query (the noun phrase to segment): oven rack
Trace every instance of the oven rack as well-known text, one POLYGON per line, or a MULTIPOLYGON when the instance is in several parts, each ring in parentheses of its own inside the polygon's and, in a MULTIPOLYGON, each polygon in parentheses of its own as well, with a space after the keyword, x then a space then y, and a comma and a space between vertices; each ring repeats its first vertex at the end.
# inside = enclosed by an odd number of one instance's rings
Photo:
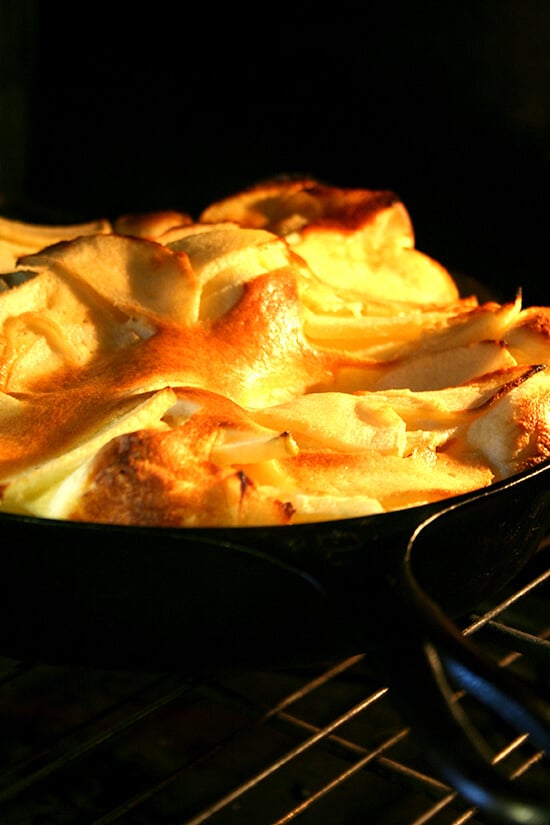
MULTIPOLYGON (((359 655, 340 661, 294 669, 229 671, 220 675, 107 671, 2 659, 0 665, 0 824, 5 825, 242 825, 353 825, 366 822, 387 825, 443 825, 486 822, 481 814, 442 782, 393 704, 376 662, 370 655, 359 655)), ((462 629, 504 666, 528 676, 547 695, 550 691, 550 542, 546 542, 512 587, 466 623, 462 629)), ((542 754, 531 746, 526 736, 513 735, 479 708, 470 696, 457 692, 455 700, 462 703, 483 734, 498 761, 518 783, 548 780, 542 754)))

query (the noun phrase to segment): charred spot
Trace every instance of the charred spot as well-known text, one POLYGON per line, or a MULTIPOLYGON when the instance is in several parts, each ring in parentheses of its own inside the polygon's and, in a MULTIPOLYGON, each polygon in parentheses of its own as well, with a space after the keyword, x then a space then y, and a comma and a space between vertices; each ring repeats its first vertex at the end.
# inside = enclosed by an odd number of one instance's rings
POLYGON ((285 518, 290 519, 296 513, 296 509, 290 501, 281 502, 282 511, 283 511, 285 518))
POLYGON ((242 499, 246 494, 248 489, 254 487, 254 483, 249 477, 242 469, 236 472, 236 476, 239 481, 241 494, 242 499))
MULTIPOLYGON (((348 193, 346 198, 340 198, 336 200, 328 196, 324 203, 325 207, 323 214, 315 223, 326 227, 335 226, 340 229, 344 226, 351 230, 359 228, 369 222, 379 213, 401 202, 401 198, 395 192, 383 190, 377 191, 356 190, 348 193)), ((311 187, 309 191, 314 195, 318 195, 322 204, 327 194, 322 187, 311 187)))
POLYGON ((536 364, 538 365, 533 365, 523 372, 504 384, 486 401, 475 409, 477 411, 488 408, 495 404, 513 390, 520 386, 531 377, 547 368, 545 364, 536 364))

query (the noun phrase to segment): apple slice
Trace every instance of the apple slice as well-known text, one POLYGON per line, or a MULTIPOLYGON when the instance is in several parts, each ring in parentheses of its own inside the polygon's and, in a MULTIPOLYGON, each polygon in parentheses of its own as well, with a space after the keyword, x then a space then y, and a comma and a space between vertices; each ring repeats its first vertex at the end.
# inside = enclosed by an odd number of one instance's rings
POLYGON ((85 285, 125 315, 157 324, 167 321, 184 325, 196 317, 200 294, 187 257, 184 253, 177 253, 156 242, 141 238, 117 235, 95 235, 80 238, 71 242, 55 244, 33 255, 23 257, 19 262, 19 267, 37 272, 48 270, 54 271, 60 278, 85 285))
POLYGON ((112 226, 108 220, 100 219, 87 222, 59 225, 36 224, 11 219, 0 216, 0 273, 12 273, 17 267, 17 261, 19 257, 36 252, 45 247, 62 241, 93 234, 105 234, 112 231, 112 226))

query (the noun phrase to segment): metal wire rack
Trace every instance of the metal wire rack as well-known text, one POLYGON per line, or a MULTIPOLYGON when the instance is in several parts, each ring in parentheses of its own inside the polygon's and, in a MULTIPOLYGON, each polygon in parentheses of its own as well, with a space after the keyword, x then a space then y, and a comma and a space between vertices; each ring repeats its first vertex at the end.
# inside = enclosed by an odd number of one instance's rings
MULTIPOLYGON (((441 780, 392 703, 392 698, 370 656, 360 655, 314 668, 230 672, 212 677, 198 674, 191 678, 173 673, 134 673, 65 667, 0 659, 0 822, 4 825, 196 825, 285 825, 290 822, 302 825, 352 825, 370 823, 401 825, 484 823, 484 818, 441 780)), ((468 621, 462 632, 476 635, 476 642, 504 666, 528 676, 544 693, 550 689, 550 542, 546 542, 511 589, 468 621)), ((484 733, 498 760, 517 781, 545 778, 542 754, 531 746, 526 736, 513 735, 489 719, 483 719, 484 733)), ((457 693, 456 702, 473 702, 467 695, 457 693)))

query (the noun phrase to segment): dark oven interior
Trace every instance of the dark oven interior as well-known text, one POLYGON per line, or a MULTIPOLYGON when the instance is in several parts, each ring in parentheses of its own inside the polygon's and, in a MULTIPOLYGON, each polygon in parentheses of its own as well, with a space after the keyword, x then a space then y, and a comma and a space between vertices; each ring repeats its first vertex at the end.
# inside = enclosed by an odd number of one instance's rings
MULTIPOLYGON (((0 821, 5 825, 62 823, 66 825, 182 825, 250 823, 254 825, 279 825, 293 821, 318 825, 378 822, 388 825, 487 823, 493 821, 449 787, 425 756, 423 746, 399 714, 373 655, 359 655, 319 665, 276 669, 241 669, 216 676, 173 672, 135 672, 69 667, 3 658, 0 663, 0 821)), ((543 696, 550 689, 550 543, 546 540, 521 574, 497 599, 464 619, 460 628, 504 668, 532 681, 543 696)), ((547 786, 548 774, 540 751, 524 735, 513 733, 466 693, 456 691, 454 698, 484 736, 495 760, 518 786, 547 786)))
MULTIPOLYGON (((522 286, 526 304, 548 303, 549 53, 550 5, 535 0, 446 4, 439 2, 378 4, 324 11, 311 2, 283 8, 191 7, 147 7, 97 3, 79 13, 37 0, 0 4, 0 213, 38 222, 60 222, 168 208, 196 213, 211 201, 253 182, 282 173, 305 173, 338 185, 396 190, 410 210, 420 248, 452 270, 485 282, 508 297, 522 286)), ((291 822, 339 825, 490 822, 443 782, 398 711, 373 657, 362 655, 322 666, 262 671, 242 669, 216 677, 163 672, 105 671, 6 658, 0 660, 0 824, 5 825, 200 825, 280 825, 291 822)), ((549 688, 550 544, 545 544, 507 591, 462 622, 462 628, 507 669, 526 675, 545 694, 549 688)), ((481 710, 466 693, 455 697, 479 723, 496 759, 519 784, 547 780, 539 750, 481 710)))
POLYGON ((179 16, 159 7, 142 14, 127 4, 96 2, 81 20, 57 4, 23 0, 0 7, 0 200, 3 212, 49 222, 97 218, 157 209, 178 209, 196 214, 209 203, 255 181, 286 173, 308 174, 335 185, 397 191, 410 210, 418 247, 451 269, 500 287, 507 296, 522 286, 528 303, 544 302, 549 258, 547 239, 550 107, 548 34, 550 30, 550 7, 539 0, 486 0, 449 6, 436 1, 362 4, 340 3, 336 9, 305 2, 266 11, 230 4, 211 7, 186 3, 179 16))

